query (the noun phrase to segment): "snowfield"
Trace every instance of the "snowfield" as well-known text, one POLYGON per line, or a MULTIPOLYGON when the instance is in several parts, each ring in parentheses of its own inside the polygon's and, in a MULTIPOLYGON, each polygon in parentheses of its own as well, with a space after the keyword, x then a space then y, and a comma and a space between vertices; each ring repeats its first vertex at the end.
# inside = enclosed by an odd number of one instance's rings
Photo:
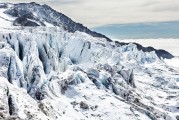
POLYGON ((170 66, 179 68, 179 58, 177 57, 176 57, 172 59, 165 59, 164 61, 170 66))
MULTIPOLYGON (((165 60, 157 54, 155 50, 148 52, 148 50, 139 50, 136 44, 121 44, 117 42, 107 40, 106 37, 95 37, 84 31, 78 31, 70 32, 68 27, 63 26, 65 23, 56 26, 54 22, 49 22, 46 20, 36 21, 32 20, 32 14, 28 12, 28 20, 24 18, 17 22, 19 26, 0 26, 0 120, 88 120, 179 120, 179 67, 169 65, 169 60, 165 60), (33 26, 42 21, 48 26, 33 26), (28 23, 34 27, 25 26, 28 23), (24 19, 25 21, 21 23, 24 19)), ((35 3, 28 3, 24 6, 29 5, 29 9, 33 11, 33 15, 45 15, 39 12, 45 8, 35 3)), ((12 3, 8 7, 5 3, 5 7, 9 14, 14 13, 12 3)), ((25 4, 17 4, 21 14, 26 13, 20 8, 25 4)), ((55 12, 46 6, 44 7, 51 12, 51 16, 56 16, 55 12)), ((4 4, 0 4, 0 8, 4 8, 4 4)), ((162 52, 168 55, 164 50, 162 52)), ((63 20, 68 19, 64 17, 63 20)))
MULTIPOLYGON (((179 115, 178 106, 178 88, 179 68, 168 66, 163 60, 158 58, 155 52, 146 53, 137 50, 136 45, 130 44, 119 47, 114 46, 114 44, 106 42, 105 39, 95 38, 81 32, 69 33, 60 28, 46 28, 42 27, 34 28, 23 28, 15 27, 12 29, 1 29, 0 35, 1 41, 0 57, 1 59, 1 74, 3 81, 6 81, 5 84, 9 89, 8 96, 5 98, 12 97, 13 100, 9 108, 10 113, 6 113, 5 116, 13 117, 15 115, 20 119, 49 119, 69 119, 73 120, 84 119, 119 120, 132 119, 136 120, 139 119, 143 120, 152 119, 158 119, 173 120, 179 115), (26 100, 34 102, 32 107, 26 100), (28 94, 25 100, 23 94, 28 94), (19 93, 23 88, 23 93, 19 95, 19 93), (33 112, 37 110, 40 112, 33 112)), ((8 104, 5 104, 7 109, 8 104)))

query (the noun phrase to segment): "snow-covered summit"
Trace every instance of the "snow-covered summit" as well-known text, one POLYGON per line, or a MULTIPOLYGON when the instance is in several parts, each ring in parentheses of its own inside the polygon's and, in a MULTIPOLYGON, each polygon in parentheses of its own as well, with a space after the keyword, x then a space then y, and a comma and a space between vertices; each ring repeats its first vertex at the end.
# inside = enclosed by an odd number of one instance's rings
MULTIPOLYGON (((104 35, 92 31, 86 27, 85 28, 82 24, 78 23, 75 22, 68 17, 61 13, 56 11, 47 5, 41 5, 34 2, 30 2, 32 3, 21 3, 17 4, 5 3, 1 3, 0 6, 0 17, 1 27, 20 26, 44 26, 51 27, 55 26, 62 27, 69 32, 75 33, 73 32, 78 31, 86 33, 94 37, 103 38, 107 39, 106 40, 111 42, 112 40, 104 35)), ((136 43, 132 43, 137 45, 138 50, 141 50, 145 52, 147 51, 148 52, 155 51, 158 57, 170 59, 174 57, 174 56, 168 52, 164 50, 157 50, 151 47, 143 47, 140 45, 136 43)), ((116 43, 122 45, 124 44, 122 43, 116 43)))
MULTIPOLYGON (((50 27, 55 26, 60 26, 69 31, 69 32, 73 32, 78 31, 87 33, 95 37, 103 37, 109 40, 111 40, 110 39, 103 35, 92 31, 85 27, 81 24, 73 21, 68 17, 61 13, 56 11, 47 5, 41 5, 34 2, 30 2, 32 3, 21 3, 17 4, 5 3, 0 4, 0 8, 4 10, 2 15, 4 14, 10 16, 14 18, 14 20, 9 20, 11 21, 13 26, 46 26, 50 27)), ((8 20, 10 19, 5 19, 8 20)), ((3 19, 3 16, 2 17, 3 19)))
POLYGON ((1 20, 6 21, 8 26, 1 26, 0 31, 0 107, 0 119, 35 120, 108 120, 127 120, 129 119, 136 120, 140 119, 145 120, 175 120, 179 118, 178 103, 178 88, 179 69, 173 67, 167 66, 157 53, 154 48, 146 48, 136 44, 128 44, 111 41, 104 37, 96 36, 80 29, 85 27, 78 28, 77 23, 71 24, 68 18, 57 12, 45 5, 41 5, 34 3, 29 3, 11 4, 7 4, 0 4, 1 14, 1 20), (52 22, 55 20, 57 23, 52 22), (51 27, 47 25, 52 25, 51 27))

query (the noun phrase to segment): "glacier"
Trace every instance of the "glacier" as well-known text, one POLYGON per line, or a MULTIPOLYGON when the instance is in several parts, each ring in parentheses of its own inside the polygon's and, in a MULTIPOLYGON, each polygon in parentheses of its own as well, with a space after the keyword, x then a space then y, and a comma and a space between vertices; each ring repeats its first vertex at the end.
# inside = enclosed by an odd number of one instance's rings
MULTIPOLYGON (((179 120, 178 91, 179 68, 167 65, 161 54, 163 53, 170 58, 170 54, 163 50, 158 51, 153 48, 144 48, 138 44, 132 43, 127 44, 109 40, 99 34, 89 32, 87 28, 81 27, 76 28, 78 25, 74 23, 68 24, 73 25, 71 29, 66 23, 69 19, 65 17, 59 18, 65 20, 59 26, 44 18, 43 13, 39 10, 43 9, 51 11, 51 8, 34 3, 24 3, 18 4, 2 3, 0 6, 3 15, 0 18, 11 17, 11 22, 1 18, 0 21, 6 21, 7 25, 0 27, 0 107, 0 119, 5 120, 11 119, 20 120, 108 120, 129 120, 179 120), (35 23, 31 26, 24 26, 20 23, 16 24, 12 22, 17 22, 18 16, 22 17, 20 13, 24 13, 24 7, 30 6, 29 9, 35 16, 40 16, 41 20, 32 19, 24 19, 35 23), (18 9, 17 16, 10 16, 12 11, 18 9), (33 26, 40 22, 39 26, 33 26)), ((52 12, 51 17, 57 12, 52 12)))

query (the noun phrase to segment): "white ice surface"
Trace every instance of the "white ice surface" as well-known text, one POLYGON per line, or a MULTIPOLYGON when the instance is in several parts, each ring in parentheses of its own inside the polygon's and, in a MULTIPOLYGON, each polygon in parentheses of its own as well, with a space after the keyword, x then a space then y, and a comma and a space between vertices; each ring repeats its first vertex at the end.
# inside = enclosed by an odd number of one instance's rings
MULTIPOLYGON (((70 69, 68 69, 74 65, 81 67, 85 71, 90 68, 95 68, 97 64, 105 64, 107 63, 111 66, 116 65, 118 68, 123 66, 126 70, 132 68, 134 71, 134 80, 136 84, 136 88, 131 88, 120 76, 116 76, 117 79, 116 86, 122 89, 120 95, 123 91, 131 91, 130 97, 139 98, 139 103, 135 104, 144 109, 148 109, 145 107, 153 108, 153 113, 162 116, 163 114, 167 115, 172 117, 166 120, 175 120, 176 115, 179 115, 177 108, 179 98, 178 95, 178 84, 176 83, 179 77, 177 69, 177 60, 174 59, 170 60, 163 60, 170 66, 168 66, 162 61, 160 61, 154 52, 146 53, 137 50, 136 46, 133 44, 126 45, 121 47, 115 47, 104 39, 96 38, 81 32, 70 33, 60 28, 49 28, 52 24, 45 23, 48 27, 34 29, 30 28, 24 29, 12 28, 10 24, 12 23, 0 18, 0 27, 11 27, 11 29, 1 29, 0 37, 2 41, 13 46, 17 53, 19 53, 20 49, 18 44, 16 44, 17 41, 22 44, 24 49, 23 53, 25 56, 22 61, 17 57, 20 68, 27 76, 31 81, 34 74, 31 73, 37 65, 40 66, 39 73, 41 77, 40 79, 36 79, 37 84, 33 85, 38 88, 42 87, 42 83, 49 82, 47 94, 49 93, 47 98, 39 102, 34 99, 26 93, 25 89, 20 88, 12 84, 8 83, 7 79, 1 82, 6 81, 11 93, 16 99, 16 104, 19 109, 18 114, 22 118, 26 118, 27 114, 23 111, 25 110, 31 113, 34 117, 37 116, 34 120, 44 118, 67 120, 79 120, 83 119, 88 120, 133 120, 146 120, 151 119, 143 111, 137 110, 134 106, 135 103, 127 101, 125 98, 115 95, 111 89, 112 88, 107 89, 103 87, 99 90, 92 81, 88 77, 85 72, 78 74, 70 69), (84 82, 73 85, 69 85, 65 93, 66 94, 61 94, 61 82, 66 80, 77 79, 84 78, 84 82), (83 101, 89 106, 88 110, 81 109, 79 103, 83 101), (48 70, 46 75, 43 70, 44 65, 48 70), (43 108, 39 109, 39 104, 44 103, 43 108), (78 105, 72 106, 71 102, 76 102, 78 105), (59 60, 59 51, 63 51, 59 60), (44 55, 40 61, 39 54, 44 55), (53 77, 52 81, 49 76, 53 77), (43 66, 41 62, 45 63, 43 66), (94 109, 95 106, 99 106, 98 107, 94 109)), ((165 43, 163 39, 153 40, 136 40, 132 42, 141 43, 138 41, 144 42, 143 46, 152 46, 158 48, 169 50, 173 49, 174 53, 177 57, 176 50, 178 49, 176 40, 170 39, 165 43)), ((1 9, 0 14, 4 19, 13 20, 8 16, 2 14, 4 9, 1 9)), ((100 76, 103 75, 103 70, 99 70, 100 76)), ((5 52, 10 53, 5 48, 5 52)), ((100 79, 104 79, 101 76, 100 79)))
POLYGON ((2 9, 1 7, 0 12, 0 27, 11 27, 12 26, 12 22, 10 21, 14 20, 14 18, 7 15, 3 13, 6 9, 2 9))
POLYGON ((174 57, 176 58, 168 59, 164 59, 165 62, 170 66, 179 68, 179 57, 174 57))

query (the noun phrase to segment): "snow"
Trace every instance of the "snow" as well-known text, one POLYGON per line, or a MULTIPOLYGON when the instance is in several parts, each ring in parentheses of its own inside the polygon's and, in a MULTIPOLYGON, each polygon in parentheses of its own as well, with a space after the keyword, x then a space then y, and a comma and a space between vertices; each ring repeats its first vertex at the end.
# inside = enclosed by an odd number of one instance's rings
POLYGON ((12 22, 10 22, 16 19, 14 18, 9 16, 3 13, 6 9, 4 9, 0 8, 0 27, 11 27, 12 26, 12 22))
MULTIPOLYGON (((0 105, 7 111, 0 111, 4 117, 3 119, 14 117, 21 119, 44 120, 48 119, 53 120, 110 120, 163 120, 176 120, 179 115, 178 105, 179 95, 178 97, 179 81, 179 69, 177 66, 178 57, 170 60, 162 59, 158 58, 154 51, 148 52, 139 51, 135 44, 130 43, 130 44, 117 47, 114 42, 110 43, 103 38, 95 38, 85 33, 81 32, 70 33, 61 27, 11 27, 7 25, 6 28, 0 28, 0 97, 0 105)), ((48 26, 52 26, 47 23, 44 23, 48 26)), ((6 16, 2 16, 9 19, 11 19, 6 16)))
MULTIPOLYGON (((134 120, 139 119, 149 119, 160 116, 161 120, 165 116, 174 120, 178 112, 176 106, 178 104, 176 101, 177 97, 168 99, 171 96, 176 96, 178 86, 177 79, 179 75, 178 69, 168 65, 163 61, 167 60, 160 60, 154 52, 145 53, 136 49, 136 45, 130 44, 119 47, 113 47, 103 39, 95 38, 81 32, 69 33, 60 28, 50 28, 40 27, 33 29, 31 27, 23 28, 14 27, 12 30, 11 28, 5 29, 0 29, 2 31, 0 37, 3 42, 9 41, 7 44, 13 45, 16 52, 11 49, 11 54, 19 54, 15 56, 17 64, 13 69, 20 68, 19 70, 26 77, 28 85, 27 90, 29 94, 32 98, 36 99, 36 94, 41 87, 41 93, 45 93, 45 96, 38 97, 38 99, 42 99, 38 105, 34 104, 36 106, 41 106, 40 109, 52 119, 69 119, 73 120, 88 119, 93 120, 97 119, 108 120, 108 118, 113 120, 118 119, 130 119, 134 120), (89 107, 89 109, 85 110, 80 107, 81 102, 86 103, 89 107), (88 69, 96 69, 99 76, 94 73, 88 73, 88 69), (19 44, 23 45, 23 53, 18 47, 17 40, 19 44), (125 77, 122 73, 117 73, 117 71, 126 71, 125 77), (19 58, 20 54, 23 58, 23 63, 19 58), (113 85, 112 87, 109 83, 110 78, 113 85), (134 73, 134 80, 130 76, 134 73), (154 110, 147 111, 147 107, 154 110), (91 79, 97 79, 94 83, 91 79), (131 79, 135 85, 131 85, 131 79), (151 116, 146 114, 157 114, 151 116), (68 86, 66 91, 65 88, 66 84, 68 86), (134 103, 137 99, 138 103, 134 103)), ((19 112, 21 118, 28 116, 21 109, 19 112)), ((25 102, 23 103, 15 102, 17 103, 17 107, 25 105, 31 106, 25 102)), ((3 49, 6 53, 9 48, 3 49)), ((22 96, 17 96, 20 100, 22 96)), ((12 86, 15 86, 14 81, 12 86)), ((20 85, 17 84, 16 87, 20 85)))
POLYGON ((170 59, 164 59, 165 62, 170 66, 179 68, 179 58, 177 57, 170 59))
POLYGON ((47 120, 50 118, 44 115, 42 111, 39 111, 38 104, 38 103, 28 95, 24 89, 20 88, 9 83, 8 84, 8 80, 2 77, 0 77, 0 83, 1 85, 4 84, 7 86, 8 86, 9 92, 9 96, 10 94, 13 98, 17 108, 16 107, 17 111, 17 115, 22 119, 27 119, 25 118, 34 119, 34 120, 37 119, 44 118, 42 119, 47 120), (38 112, 38 114, 34 115, 34 114, 38 112), (26 113, 27 111, 28 113, 28 114, 26 113), (25 110, 25 114, 24 112, 25 110))
MULTIPOLYGON (((97 90, 92 84, 88 84, 87 83, 83 84, 80 84, 74 88, 73 86, 69 88, 66 94, 70 99, 68 99, 68 101, 73 102, 74 100, 77 102, 83 101, 85 102, 92 108, 94 107, 94 109, 90 109, 90 110, 85 111, 79 108, 79 105, 76 105, 75 108, 76 109, 80 111, 86 116, 91 119, 97 119, 108 120, 109 118, 113 120, 120 119, 128 119, 135 120, 136 118, 135 114, 131 112, 130 107, 131 106, 126 103, 125 103, 122 101, 120 101, 112 95, 110 95, 102 90, 97 90), (75 94, 70 94, 72 93, 77 93, 75 94), (95 107, 95 106, 97 106, 96 110, 95 107), (112 111, 114 112, 111 112, 112 111), (127 115, 129 116, 126 116, 127 115), (94 118, 93 117, 94 115, 94 118)), ((141 114, 140 111, 139 114, 140 118, 148 120, 149 118, 145 115, 141 114)))
POLYGON ((45 21, 44 24, 48 27, 55 27, 53 25, 45 21))

